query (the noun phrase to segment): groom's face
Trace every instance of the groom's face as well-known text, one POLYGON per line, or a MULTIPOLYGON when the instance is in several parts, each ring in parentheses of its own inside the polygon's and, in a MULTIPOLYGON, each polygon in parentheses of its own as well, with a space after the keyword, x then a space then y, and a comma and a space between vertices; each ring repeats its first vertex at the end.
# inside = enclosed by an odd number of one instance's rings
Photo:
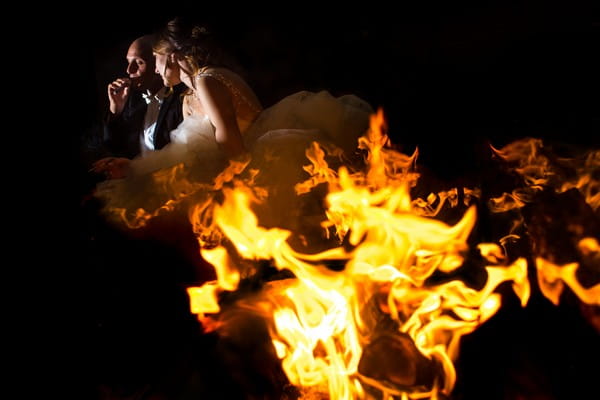
POLYGON ((132 84, 132 88, 138 90, 146 90, 153 78, 155 66, 154 65, 154 58, 150 52, 144 52, 137 41, 130 46, 126 56, 127 62, 127 74, 128 74, 132 84))

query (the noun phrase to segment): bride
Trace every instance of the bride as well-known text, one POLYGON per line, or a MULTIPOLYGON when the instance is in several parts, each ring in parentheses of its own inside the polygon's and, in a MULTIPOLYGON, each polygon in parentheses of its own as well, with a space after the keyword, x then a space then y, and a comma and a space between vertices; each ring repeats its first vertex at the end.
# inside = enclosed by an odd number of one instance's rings
POLYGON ((98 194, 105 200, 107 208, 132 213, 141 208, 149 213, 167 202, 172 188, 165 188, 165 181, 173 185, 180 175, 172 175, 166 180, 163 172, 176 165, 182 165, 186 179, 209 183, 233 161, 250 162, 248 167, 259 171, 255 182, 268 190, 268 199, 258 217, 263 226, 294 229, 302 217, 298 212, 300 199, 294 192, 294 185, 309 178, 302 166, 310 164, 304 153, 313 141, 348 152, 357 148, 357 140, 367 129, 372 109, 368 103, 353 95, 334 97, 326 91, 315 93, 305 91, 293 94, 264 110, 252 88, 236 73, 223 63, 219 47, 214 44, 211 34, 204 27, 186 24, 182 19, 176 18, 168 23, 153 49, 156 60, 156 72, 160 74, 166 86, 172 87, 182 82, 189 88, 183 99, 184 121, 171 134, 172 144, 133 161, 126 179, 104 182, 98 189, 98 194))

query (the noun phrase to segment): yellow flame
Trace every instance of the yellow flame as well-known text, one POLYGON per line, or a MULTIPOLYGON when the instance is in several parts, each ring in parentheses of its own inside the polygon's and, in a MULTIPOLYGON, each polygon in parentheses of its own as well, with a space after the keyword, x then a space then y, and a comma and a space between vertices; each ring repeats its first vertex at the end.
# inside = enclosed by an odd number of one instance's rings
MULTIPOLYGON (((517 216, 510 232, 495 243, 477 243, 486 279, 477 288, 469 286, 457 276, 470 254, 468 241, 476 221, 476 208, 472 201, 481 197, 480 188, 453 188, 428 195, 426 199, 412 198, 410 192, 418 178, 415 168, 418 149, 409 157, 393 149, 385 132, 385 123, 381 110, 371 118, 370 130, 359 140, 359 148, 366 151, 363 167, 358 169, 343 165, 335 172, 328 164, 327 154, 340 155, 314 142, 306 152, 310 164, 304 167, 310 178, 295 185, 296 194, 308 193, 319 184, 327 183, 326 209, 321 226, 334 229, 342 245, 313 254, 298 253, 289 242, 292 232, 278 228, 263 228, 251 207, 256 198, 267 196, 249 182, 227 177, 232 187, 219 187, 224 197, 222 205, 211 201, 199 204, 192 214, 199 235, 210 233, 202 243, 209 243, 216 235, 227 240, 230 246, 203 247, 202 254, 216 269, 217 280, 189 290, 192 311, 201 317, 219 312, 218 293, 236 290, 242 277, 248 275, 243 260, 266 260, 277 269, 290 271, 293 278, 265 285, 260 295, 243 302, 243 308, 258 310, 267 321, 275 351, 290 382, 306 392, 337 399, 371 399, 375 390, 382 399, 439 399, 450 395, 456 380, 454 362, 459 354, 460 339, 494 316, 503 303, 497 287, 507 281, 525 308, 531 293, 525 257, 507 257, 506 244, 520 238, 514 232, 521 222, 517 216), (395 381, 374 377, 368 366, 360 366, 366 350, 377 353, 371 346, 379 338, 386 335, 407 340, 431 374, 431 381, 419 382, 411 376, 395 381), (465 210, 458 222, 451 225, 435 218, 445 206, 458 207, 461 196, 465 210)), ((587 203, 597 209, 598 187, 592 173, 598 166, 598 152, 590 154, 583 164, 575 162, 581 173, 578 179, 564 180, 543 151, 543 142, 529 138, 493 152, 523 177, 523 186, 490 201, 488 205, 492 212, 516 211, 533 200, 537 191, 550 186, 559 192, 575 187, 585 194, 587 203)), ((538 282, 543 294, 557 305, 565 284, 585 303, 599 305, 600 284, 586 289, 576 278, 578 262, 558 266, 538 256, 535 260, 538 282)), ((585 238, 579 242, 580 255, 596 261, 600 253, 598 242, 595 238, 585 238)))
MULTIPOLYGON (((529 297, 526 261, 521 258, 505 266, 505 254, 497 244, 480 244, 480 251, 489 264, 486 268, 488 277, 483 287, 477 290, 456 279, 437 284, 427 281, 436 273, 447 274, 462 266, 468 249, 467 240, 476 221, 476 209, 471 205, 457 223, 452 226, 424 215, 436 213, 432 203, 457 200, 456 189, 430 196, 426 204, 412 201, 409 191, 416 178, 411 171, 417 152, 410 158, 388 149, 389 139, 381 133, 382 113, 372 118, 372 128, 359 142, 368 151, 366 171, 350 173, 344 166, 335 173, 329 169, 319 146, 315 144, 306 154, 312 162, 313 179, 295 188, 300 192, 309 189, 316 183, 329 182, 330 191, 326 199, 328 220, 323 223, 336 227, 338 235, 352 247, 335 247, 317 254, 304 254, 294 251, 287 241, 291 233, 279 228, 263 229, 251 208, 252 193, 240 183, 233 189, 223 188, 224 200, 223 205, 214 205, 214 222, 245 260, 269 260, 278 269, 291 271, 296 278, 284 285, 268 285, 257 308, 269 302, 272 341, 283 368, 292 384, 326 390, 333 399, 356 399, 368 397, 365 387, 375 387, 388 398, 438 398, 439 393, 450 394, 457 376, 452 362, 458 357, 460 338, 493 316, 501 305, 500 296, 493 291, 503 282, 510 281, 524 306, 529 297), (430 387, 401 388, 375 379, 358 370, 364 347, 382 328, 398 335, 407 334, 425 359, 438 360, 441 367, 430 387), (332 262, 344 263, 343 268, 333 269, 327 266, 332 262), (387 318, 391 324, 385 329, 377 322, 387 318)), ((203 254, 217 269, 218 281, 207 283, 205 292, 190 291, 195 312, 201 314, 215 311, 216 295, 220 290, 235 290, 239 280, 235 264, 227 256, 224 248, 219 247, 203 254), (200 294, 213 296, 211 300, 200 299, 200 294)))
POLYGON ((588 288, 584 288, 577 279, 575 275, 580 263, 575 262, 562 265, 557 265, 539 256, 536 260, 538 283, 544 296, 558 306, 563 289, 565 284, 585 303, 593 305, 600 305, 600 283, 588 288))

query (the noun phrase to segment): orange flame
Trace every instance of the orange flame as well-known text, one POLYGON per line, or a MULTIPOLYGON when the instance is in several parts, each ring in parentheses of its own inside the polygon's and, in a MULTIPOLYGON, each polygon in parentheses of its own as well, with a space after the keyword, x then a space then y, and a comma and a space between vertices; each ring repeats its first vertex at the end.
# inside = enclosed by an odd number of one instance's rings
MULTIPOLYGON (((495 154, 508 163, 515 172, 523 178, 523 186, 490 201, 489 207, 492 212, 503 212, 513 209, 519 209, 526 205, 535 201, 535 193, 549 187, 559 194, 574 188, 579 191, 591 209, 597 212, 600 207, 600 182, 597 178, 600 167, 600 150, 587 151, 577 157, 567 158, 555 156, 549 148, 545 147, 542 140, 529 138, 514 142, 499 150, 492 147, 495 154)), ((565 284, 586 304, 598 304, 600 296, 598 284, 586 290, 578 280, 576 274, 580 266, 580 262, 571 262, 560 266, 547 259, 537 256, 535 262, 539 286, 544 296, 558 306, 565 284)), ((598 258, 598 245, 596 239, 590 237, 579 240, 579 249, 581 253, 594 254, 595 260, 591 265, 600 265, 598 258)), ((513 226, 512 232, 523 222, 521 217, 513 226)))
MULTIPOLYGON (((597 306, 600 305, 600 283, 588 288, 584 288, 578 280, 576 274, 579 267, 579 263, 575 262, 559 266, 539 256, 536 260, 536 265, 538 272, 538 283, 544 296, 558 306, 565 283, 584 303, 597 306)), ((585 238, 578 244, 583 253, 592 253, 596 260, 600 260, 600 247, 596 238, 585 238)))
MULTIPOLYGON (((189 180, 184 164, 156 172, 152 177, 157 189, 152 209, 137 209, 131 214, 116 206, 110 210, 132 228, 142 227, 148 220, 185 203, 204 259, 215 267, 217 279, 188 289, 191 310, 205 325, 205 330, 220 329, 221 322, 205 319, 221 312, 220 293, 236 291, 243 279, 257 273, 258 260, 268 260, 276 269, 290 271, 294 278, 266 283, 259 295, 236 302, 246 311, 255 311, 267 321, 274 349, 291 384, 337 399, 395 398, 408 399, 436 399, 450 394, 456 382, 455 366, 461 338, 492 317, 500 309, 502 300, 496 289, 504 282, 509 282, 524 308, 531 294, 525 257, 508 257, 505 244, 520 238, 515 232, 522 224, 521 208, 533 202, 540 192, 549 188, 559 193, 576 187, 594 211, 600 209, 600 184, 597 178, 600 165, 600 151, 589 152, 583 157, 569 159, 553 157, 540 139, 525 139, 493 151, 522 181, 521 186, 488 201, 487 207, 494 213, 510 211, 515 215, 510 231, 496 243, 476 243, 481 259, 471 260, 468 242, 476 222, 477 209, 472 203, 482 195, 479 188, 456 187, 430 194, 424 199, 410 197, 419 177, 416 166, 418 148, 410 157, 392 148, 382 110, 371 117, 370 129, 358 140, 358 149, 365 152, 359 165, 347 163, 332 169, 330 155, 344 161, 340 150, 330 145, 314 143, 306 150, 308 179, 294 184, 295 194, 308 194, 321 184, 328 184, 324 213, 315 224, 329 233, 330 227, 339 241, 326 250, 311 255, 299 251, 289 242, 294 232, 277 227, 265 229, 251 206, 269 197, 267 190, 254 184, 257 172, 247 168, 249 160, 235 160, 209 184, 189 180), (470 263, 485 272, 485 281, 475 288, 459 279, 461 268, 470 263), (463 207, 465 212, 454 225, 435 219, 445 207, 463 207)), ((586 304, 600 305, 600 283, 587 288, 577 280, 577 270, 586 262, 600 266, 600 247, 596 238, 584 237, 578 243, 580 260, 559 265, 534 254, 539 290, 556 305, 566 286, 586 304)))
MULTIPOLYGON (((326 198, 328 221, 322 221, 322 226, 335 226, 340 239, 350 246, 332 248, 316 254, 305 254, 295 251, 287 241, 292 232, 277 228, 263 229, 251 208, 251 189, 238 182, 233 189, 223 188, 225 198, 222 205, 214 205, 214 222, 233 245, 241 258, 248 260, 269 260, 278 270, 290 270, 296 278, 277 284, 267 285, 254 306, 268 319, 273 345, 291 384, 329 393, 330 398, 343 399, 368 398, 371 391, 378 390, 388 397, 395 395, 404 399, 437 398, 440 393, 449 394, 455 384, 456 374, 453 363, 458 355, 460 338, 493 316, 501 305, 500 295, 493 291, 503 282, 510 281, 523 306, 527 303, 530 290, 525 259, 519 258, 508 265, 503 250, 494 243, 480 244, 479 249, 486 263, 487 280, 481 289, 475 289, 448 275, 463 265, 468 252, 467 242, 476 220, 476 207, 470 206, 454 226, 424 216, 438 212, 442 203, 453 196, 453 190, 430 196, 426 202, 412 200, 409 191, 419 175, 412 171, 418 152, 408 157, 389 148, 389 139, 382 132, 383 116, 380 111, 371 121, 371 129, 359 142, 360 147, 368 150, 365 172, 351 172, 343 166, 336 173, 328 167, 318 145, 313 145, 307 154, 313 165, 306 168, 314 177, 296 187, 298 192, 309 190, 317 183, 328 182, 330 191, 326 198), (433 379, 421 383, 409 371, 405 377, 390 381, 375 378, 371 367, 361 360, 367 348, 370 353, 379 351, 372 344, 385 335, 401 338, 407 335, 416 352, 429 366, 433 379), (435 274, 447 277, 447 282, 436 283, 435 274), (340 269, 331 268, 332 263, 345 266, 340 269), (431 204, 441 198, 436 210, 431 204)), ((239 282, 241 263, 230 256, 223 245, 202 253, 217 269, 218 280, 190 290, 192 311, 200 315, 219 312, 218 292, 235 290, 239 282)), ((472 196, 479 195, 475 188, 467 192, 472 196)))
MULTIPOLYGON (((189 178, 186 166, 182 163, 153 172, 150 177, 154 184, 152 193, 143 192, 139 195, 149 198, 142 203, 149 204, 148 209, 138 208, 131 212, 125 207, 113 206, 109 203, 107 211, 132 230, 145 226, 149 220, 164 213, 173 211, 182 202, 192 199, 195 204, 190 212, 191 223, 196 227, 196 232, 206 236, 216 235, 210 223, 206 224, 210 219, 208 210, 215 201, 215 195, 224 185, 230 182, 242 172, 249 163, 249 159, 241 159, 239 160, 232 160, 226 168, 216 176, 212 183, 199 182, 189 178)), ((254 175, 251 170, 249 176, 250 184, 254 175)), ((105 200, 122 197, 117 194, 105 200)), ((118 191, 120 187, 116 186, 114 189, 118 191)), ((111 181, 105 184, 111 185, 111 181)))
POLYGON ((530 202, 534 193, 546 187, 554 188, 558 193, 574 188, 579 190, 593 210, 598 210, 600 206, 600 181, 596 178, 600 167, 600 150, 589 151, 576 157, 566 158, 551 156, 551 150, 544 147, 543 140, 530 138, 514 142, 501 149, 491 148, 495 154, 509 164, 514 171, 523 178, 524 187, 515 189, 511 194, 505 193, 499 198, 492 199, 492 211, 500 212, 517 207, 521 207, 526 203, 530 202), (571 174, 564 172, 571 170, 571 174))

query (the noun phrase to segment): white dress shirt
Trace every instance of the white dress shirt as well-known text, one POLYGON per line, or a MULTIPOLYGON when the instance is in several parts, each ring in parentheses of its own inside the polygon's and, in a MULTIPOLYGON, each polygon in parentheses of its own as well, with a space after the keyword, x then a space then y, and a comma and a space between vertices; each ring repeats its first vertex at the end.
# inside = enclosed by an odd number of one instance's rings
POLYGON ((159 112, 160 107, 166 94, 167 88, 163 86, 155 95, 148 92, 143 94, 143 96, 148 106, 146 111, 144 123, 144 128, 140 138, 141 150, 142 155, 155 150, 154 137, 154 132, 159 112))

